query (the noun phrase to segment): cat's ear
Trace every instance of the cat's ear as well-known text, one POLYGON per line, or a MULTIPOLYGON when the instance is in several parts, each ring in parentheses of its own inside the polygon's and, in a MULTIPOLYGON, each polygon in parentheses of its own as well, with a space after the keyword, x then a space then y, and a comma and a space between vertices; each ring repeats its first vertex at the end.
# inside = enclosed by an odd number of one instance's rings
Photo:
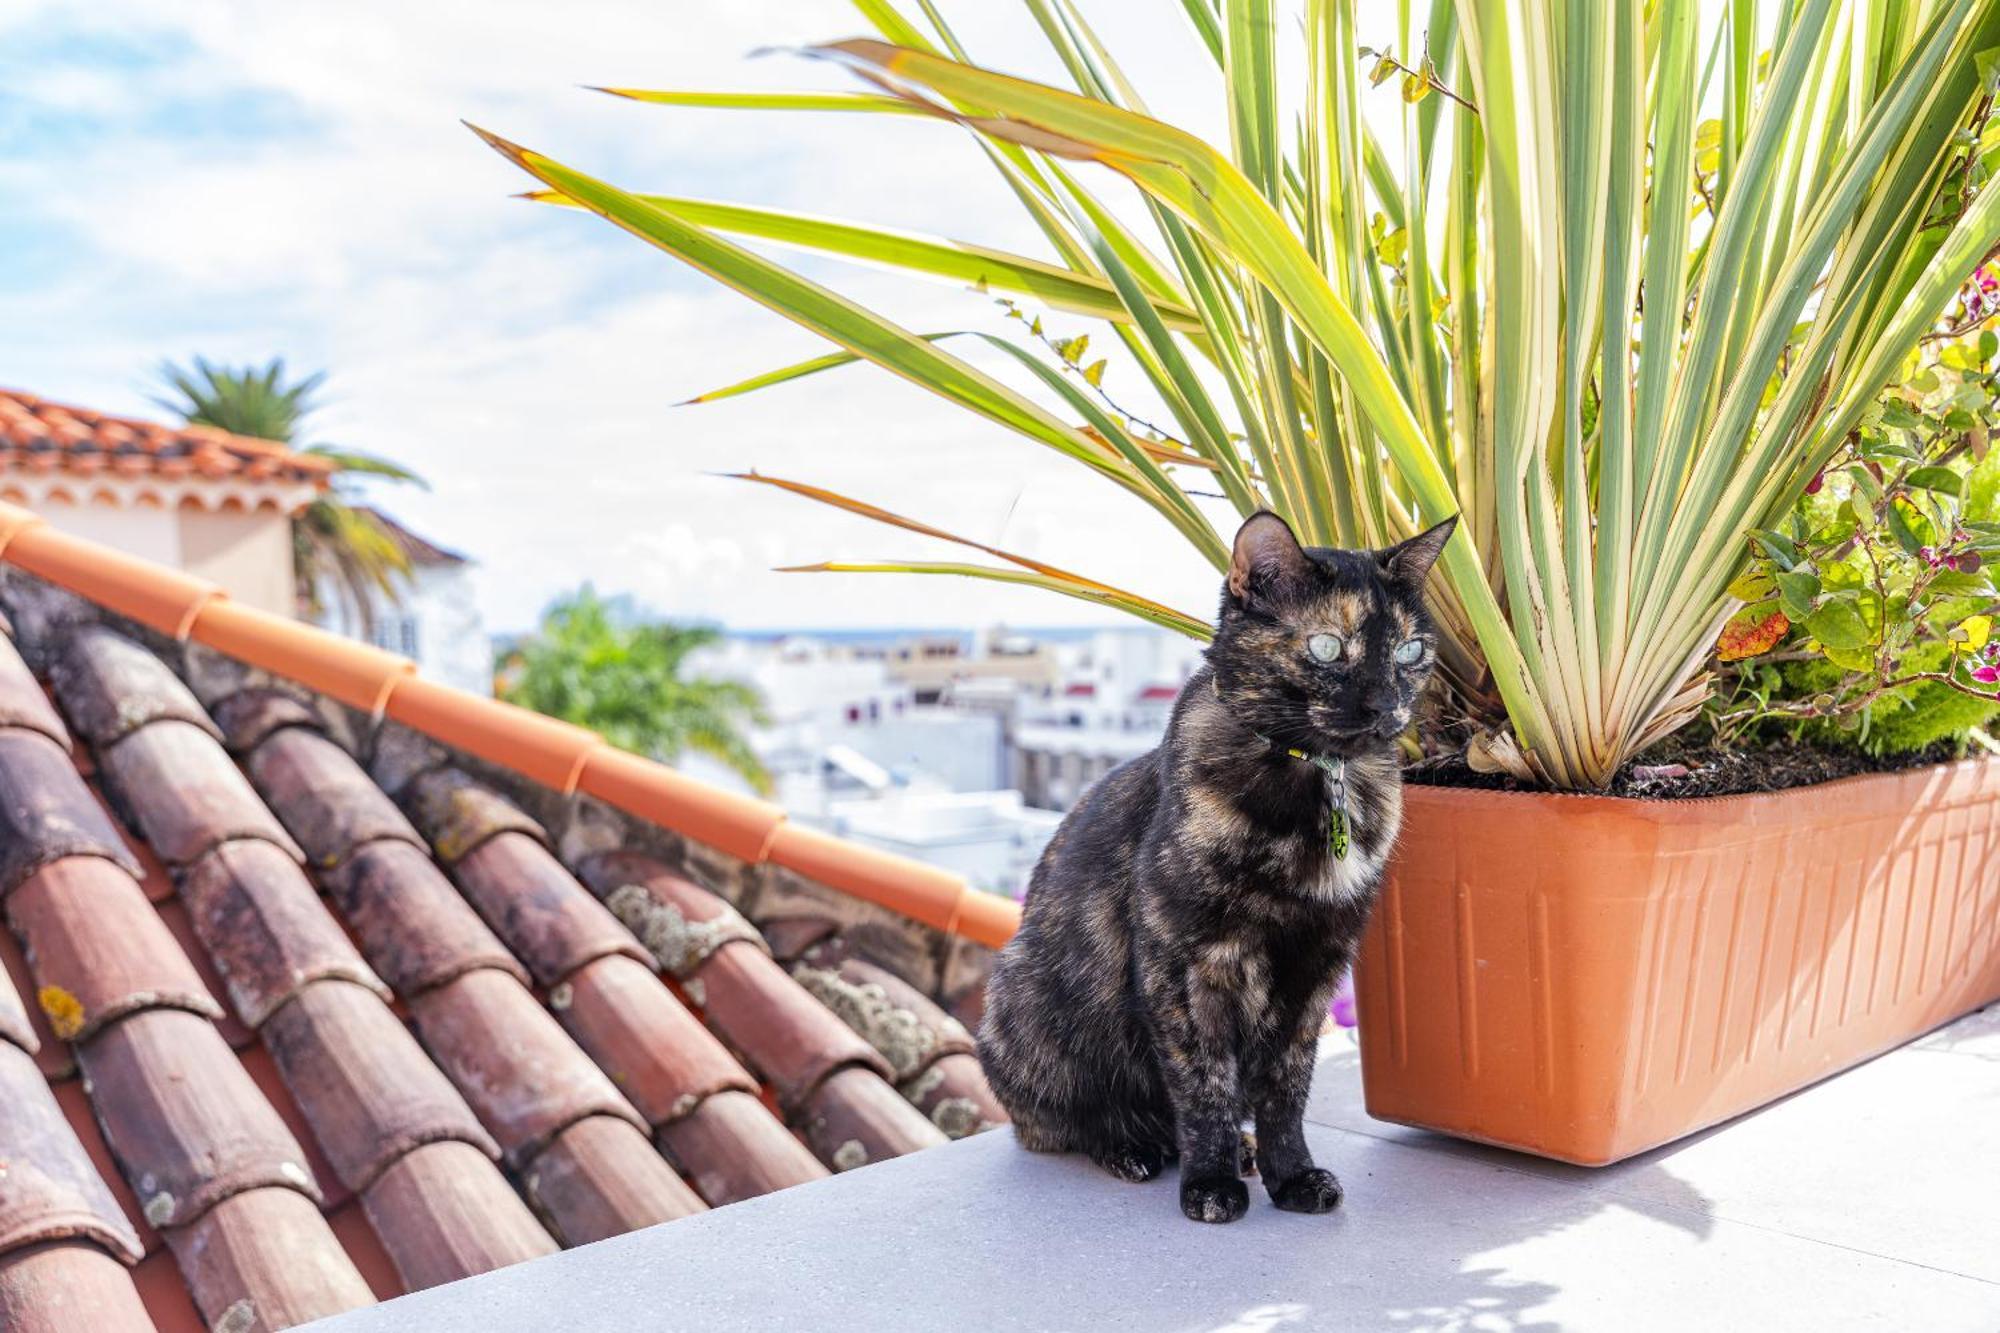
POLYGON ((1421 592, 1428 575, 1443 551, 1458 522, 1458 516, 1454 515, 1435 526, 1403 542, 1378 552, 1378 558, 1386 576, 1391 582, 1415 592, 1421 592))
POLYGON ((1311 570, 1311 562, 1284 519, 1269 511, 1259 511, 1244 522, 1235 536, 1227 584, 1230 595, 1240 602, 1276 596, 1304 579, 1311 570))

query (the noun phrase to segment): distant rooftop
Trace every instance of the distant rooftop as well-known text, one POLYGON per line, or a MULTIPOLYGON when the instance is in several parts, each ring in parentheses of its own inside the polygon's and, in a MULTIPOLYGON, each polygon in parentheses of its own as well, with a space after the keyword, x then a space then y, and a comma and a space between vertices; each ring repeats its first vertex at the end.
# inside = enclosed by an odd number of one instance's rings
POLYGON ((457 552, 441 547, 414 533, 385 511, 373 506, 361 506, 362 511, 373 517, 387 532, 407 559, 415 566, 449 567, 470 564, 469 558, 457 552))
POLYGON ((99 493, 122 502, 220 504, 231 498, 243 505, 244 489, 249 487, 252 507, 292 508, 326 481, 332 464, 276 442, 233 434, 203 426, 167 425, 54 402, 19 391, 0 389, 0 499, 45 504, 53 495, 81 505, 99 493), (214 490, 226 482, 227 494, 214 490))

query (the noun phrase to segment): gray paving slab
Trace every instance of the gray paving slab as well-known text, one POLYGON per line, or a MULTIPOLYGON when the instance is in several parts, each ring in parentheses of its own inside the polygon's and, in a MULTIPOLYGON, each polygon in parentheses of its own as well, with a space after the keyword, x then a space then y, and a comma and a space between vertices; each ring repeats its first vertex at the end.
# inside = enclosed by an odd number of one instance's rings
POLYGON ((1618 1168, 1591 1172, 1385 1126, 1361 1116, 1351 1049, 1330 1042, 1313 1105, 1315 1150, 1348 1184, 1348 1203, 1330 1219, 1278 1214, 1254 1188, 1250 1216, 1230 1227, 1200 1227, 1179 1217, 1171 1181, 1122 1186, 1076 1160, 1031 1155, 999 1132, 416 1295, 317 1325, 323 1332, 727 1329, 1374 1330, 1450 1331, 1855 1330, 1991 1333, 2000 1328, 1995 1132, 2000 1030, 1978 1015, 1959 1028, 1688 1142, 1618 1168))
POLYGON ((1724 1125, 1608 1168, 1576 1167, 1376 1121, 1362 1111, 1358 1059, 1351 1044, 1338 1036, 1327 1042, 1308 1115, 1316 1121, 1410 1146, 1498 1164, 1618 1197, 1631 1206, 1692 1208, 1708 1215, 2000 1283, 2000 1006, 1990 1006, 1921 1040, 1724 1125))

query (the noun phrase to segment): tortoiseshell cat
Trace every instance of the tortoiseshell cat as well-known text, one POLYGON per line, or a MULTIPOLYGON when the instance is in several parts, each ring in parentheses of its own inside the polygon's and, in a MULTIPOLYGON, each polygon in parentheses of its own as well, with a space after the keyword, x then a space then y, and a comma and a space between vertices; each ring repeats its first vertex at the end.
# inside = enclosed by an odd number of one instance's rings
POLYGON ((1021 929, 996 962, 978 1046, 989 1079, 1027 1149, 1082 1152, 1121 1180, 1148 1181, 1178 1156, 1182 1211, 1195 1221, 1232 1222, 1247 1210, 1245 1119, 1254 1120, 1254 1163, 1277 1208, 1314 1214, 1336 1208, 1343 1194, 1335 1175, 1312 1162, 1302 1125, 1317 1036, 1371 907, 1401 818, 1401 784, 1395 746, 1435 660, 1435 631, 1423 605, 1423 584, 1457 521, 1452 519, 1384 552, 1302 548, 1282 518, 1259 512, 1239 529, 1208 661, 1183 688, 1162 746, 1108 774, 1062 824, 1033 874, 1021 929))

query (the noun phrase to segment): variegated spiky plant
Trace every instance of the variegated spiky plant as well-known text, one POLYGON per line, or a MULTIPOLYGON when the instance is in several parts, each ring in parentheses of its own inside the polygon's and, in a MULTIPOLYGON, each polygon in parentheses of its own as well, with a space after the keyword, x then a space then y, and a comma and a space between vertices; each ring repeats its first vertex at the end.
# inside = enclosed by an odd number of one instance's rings
MULTIPOLYGON (((967 126, 1048 241, 1052 260, 753 207, 626 192, 489 135, 490 142, 546 185, 540 197, 589 209, 846 349, 735 387, 741 391, 861 357, 1064 454, 1137 495, 1218 566, 1227 552, 1188 489, 1219 489, 1243 512, 1268 504, 1318 544, 1383 544, 1462 511, 1436 600, 1449 640, 1444 672, 1467 714, 1499 724, 1475 739, 1478 757, 1558 787, 1602 787, 1625 759, 1694 716, 1706 690, 1703 666, 1746 559, 1745 531, 1773 523, 1833 453, 1898 363, 2000 236, 2000 192, 1987 181, 2000 0, 1461 0, 1391 6, 1315 0, 1179 0, 1215 61, 1230 120, 1226 149, 1157 120, 1070 0, 1019 0, 1068 70, 1068 89, 983 70, 928 0, 911 17, 888 0, 855 0, 879 37, 818 47, 880 90, 842 95, 616 91, 662 105, 920 114, 967 126), (1173 418, 1157 435, 1108 407, 1087 377, 1034 343, 996 339, 1047 391, 1021 394, 958 356, 725 237, 774 242, 945 278, 1106 322, 1173 418), (1302 33, 1305 77, 1295 121, 1280 112, 1279 44, 1302 33), (1139 186, 1149 217, 1117 216, 1092 189, 1104 168, 1139 186), (1385 149, 1362 107, 1401 88, 1402 144, 1385 149), (1425 54, 1408 66, 1362 41, 1425 54)), ((1019 555, 981 547, 1006 565, 822 565, 1005 578, 1084 597, 1201 635, 1196 618, 1019 555)), ((934 536, 950 535, 813 488, 796 491, 934 536)))

